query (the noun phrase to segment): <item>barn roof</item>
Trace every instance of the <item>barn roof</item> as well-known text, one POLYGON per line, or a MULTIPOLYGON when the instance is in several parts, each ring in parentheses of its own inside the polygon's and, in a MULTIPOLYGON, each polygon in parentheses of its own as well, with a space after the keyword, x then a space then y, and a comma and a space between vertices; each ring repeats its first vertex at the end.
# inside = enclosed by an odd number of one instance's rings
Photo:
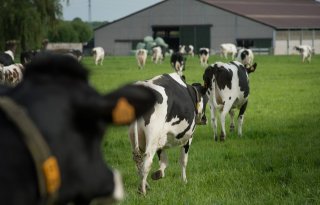
POLYGON ((320 28, 320 2, 313 0, 199 0, 199 1, 213 6, 248 18, 272 27, 279 29, 315 29, 320 28))
MULTIPOLYGON (((206 4, 235 14, 241 16, 248 18, 255 21, 277 29, 320 29, 320 0, 195 0, 206 4)), ((155 4, 136 12, 107 24, 101 25, 93 30, 97 30, 108 25, 115 23, 136 14, 141 12, 152 8, 170 0, 164 0, 155 4)))

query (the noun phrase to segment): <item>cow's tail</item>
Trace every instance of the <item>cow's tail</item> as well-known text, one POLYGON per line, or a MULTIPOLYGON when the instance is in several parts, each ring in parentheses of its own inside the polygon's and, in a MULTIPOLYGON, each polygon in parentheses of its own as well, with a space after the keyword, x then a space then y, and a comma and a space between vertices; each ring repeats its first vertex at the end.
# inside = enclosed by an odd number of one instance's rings
POLYGON ((222 109, 223 105, 222 104, 218 104, 216 100, 216 85, 215 81, 212 85, 212 90, 211 95, 213 96, 211 96, 214 108, 218 109, 222 109))

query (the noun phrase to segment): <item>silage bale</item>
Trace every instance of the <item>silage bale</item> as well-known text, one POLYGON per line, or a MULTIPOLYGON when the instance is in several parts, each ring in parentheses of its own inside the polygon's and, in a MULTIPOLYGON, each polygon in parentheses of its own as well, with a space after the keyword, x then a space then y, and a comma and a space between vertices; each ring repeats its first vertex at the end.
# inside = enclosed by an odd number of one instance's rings
POLYGON ((154 40, 152 36, 146 36, 144 39, 145 44, 146 43, 155 41, 154 40))
POLYGON ((146 48, 146 44, 141 42, 139 42, 136 47, 137 51, 139 49, 145 49, 146 48))

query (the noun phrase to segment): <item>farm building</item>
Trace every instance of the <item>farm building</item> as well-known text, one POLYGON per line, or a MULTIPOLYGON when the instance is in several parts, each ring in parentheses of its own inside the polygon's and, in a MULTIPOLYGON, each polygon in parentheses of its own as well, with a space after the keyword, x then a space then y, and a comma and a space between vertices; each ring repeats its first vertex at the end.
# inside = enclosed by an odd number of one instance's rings
POLYGON ((315 49, 315 53, 320 54, 320 5, 319 1, 311 0, 164 0, 156 4, 105 25, 96 28, 94 32, 95 46, 102 46, 110 55, 128 55, 132 49, 136 48, 137 43, 143 41, 144 36, 162 37, 171 49, 177 49, 180 44, 185 45, 193 45, 196 52, 201 47, 206 47, 218 52, 220 43, 233 43, 240 47, 250 47, 256 52, 265 52, 276 55, 297 53, 293 50, 294 46, 301 44, 307 44, 311 46, 315 49))

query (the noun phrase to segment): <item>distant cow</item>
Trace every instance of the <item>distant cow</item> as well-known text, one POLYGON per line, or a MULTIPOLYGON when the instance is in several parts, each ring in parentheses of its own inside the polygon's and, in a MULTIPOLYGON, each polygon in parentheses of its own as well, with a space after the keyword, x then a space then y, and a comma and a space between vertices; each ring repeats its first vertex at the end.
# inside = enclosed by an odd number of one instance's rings
POLYGON ((173 69, 177 72, 179 76, 183 76, 183 72, 185 69, 186 59, 180 52, 176 52, 171 55, 170 63, 173 69))
POLYGON ((103 65, 104 55, 105 57, 105 52, 103 48, 101 47, 96 47, 92 49, 92 53, 94 58, 95 64, 96 65, 98 65, 100 62, 100 65, 103 65))
POLYGON ((1 66, 0 64, 0 84, 6 85, 9 86, 15 86, 22 81, 23 77, 24 66, 22 64, 18 64, 12 64, 8 66, 1 66))
POLYGON ((140 69, 144 68, 145 64, 146 64, 147 56, 147 50, 145 49, 138 49, 136 52, 136 58, 138 66, 140 69))
POLYGON ((307 60, 310 64, 312 55, 313 51, 314 50, 310 47, 312 46, 304 45, 298 45, 300 46, 295 46, 294 49, 298 51, 300 54, 302 58, 302 62, 306 62, 305 61, 306 58, 307 60))
POLYGON ((199 51, 199 55, 201 67, 202 65, 203 67, 208 65, 209 53, 210 52, 209 48, 200 48, 199 51))
POLYGON ((59 204, 63 205, 72 204, 88 204, 93 200, 99 203, 108 198, 120 199, 124 196, 119 174, 113 171, 107 166, 101 151, 101 141, 105 131, 106 124, 112 122, 118 125, 130 123, 152 107, 155 101, 155 94, 149 89, 142 86, 130 85, 124 87, 107 95, 101 95, 88 83, 88 71, 75 59, 66 55, 47 54, 39 55, 27 66, 24 79, 19 86, 12 88, 0 87, 0 159, 1 163, 0 176, 0 198, 1 204, 14 205, 59 204))
POLYGON ((152 57, 152 62, 156 63, 154 64, 162 63, 163 59, 163 57, 162 48, 159 46, 155 46, 157 47, 153 47, 152 50, 152 54, 151 59, 152 57))
POLYGON ((245 67, 251 67, 253 63, 254 57, 254 55, 251 49, 249 49, 243 48, 238 51, 237 60, 238 61, 242 63, 245 67))
POLYGON ((189 55, 193 57, 194 57, 194 46, 190 45, 186 46, 184 45, 180 45, 179 48, 179 53, 183 54, 184 55, 189 55))
POLYGON ((164 172, 168 164, 168 160, 164 149, 177 146, 181 147, 181 153, 180 162, 182 169, 182 180, 187 183, 186 169, 188 158, 188 154, 196 124, 206 124, 205 111, 205 107, 207 102, 207 98, 203 87, 199 84, 195 84, 191 86, 185 83, 177 73, 159 75, 150 80, 136 83, 153 89, 157 97, 157 101, 154 107, 151 111, 144 115, 129 127, 129 136, 133 151, 133 158, 135 162, 141 182, 138 190, 143 194, 146 194, 146 189, 148 185, 147 179, 152 163, 153 157, 157 152, 160 162, 160 169, 152 174, 152 179, 156 180, 166 176, 164 172))
MULTIPOLYGON (((229 113, 231 117, 231 121, 230 130, 233 131, 235 126, 234 125, 234 108, 239 108, 240 110, 238 117, 238 135, 241 136, 242 134, 242 126, 244 117, 244 113, 246 109, 248 101, 249 93, 249 79, 247 69, 240 62, 234 61, 230 63, 226 63, 218 62, 209 66, 205 71, 203 77, 205 86, 208 91, 209 100, 211 112, 211 117, 214 135, 214 138, 217 142, 217 131, 216 110, 220 111, 221 132, 220 139, 222 141, 224 141, 226 137, 225 122, 226 115, 229 113)), ((257 63, 251 66, 255 68, 247 68, 250 70, 256 70, 257 63)))
POLYGON ((225 58, 226 59, 228 58, 228 54, 231 54, 231 59, 234 60, 237 53, 237 49, 235 45, 231 43, 224 43, 226 44, 221 44, 220 47, 221 56, 225 58))

